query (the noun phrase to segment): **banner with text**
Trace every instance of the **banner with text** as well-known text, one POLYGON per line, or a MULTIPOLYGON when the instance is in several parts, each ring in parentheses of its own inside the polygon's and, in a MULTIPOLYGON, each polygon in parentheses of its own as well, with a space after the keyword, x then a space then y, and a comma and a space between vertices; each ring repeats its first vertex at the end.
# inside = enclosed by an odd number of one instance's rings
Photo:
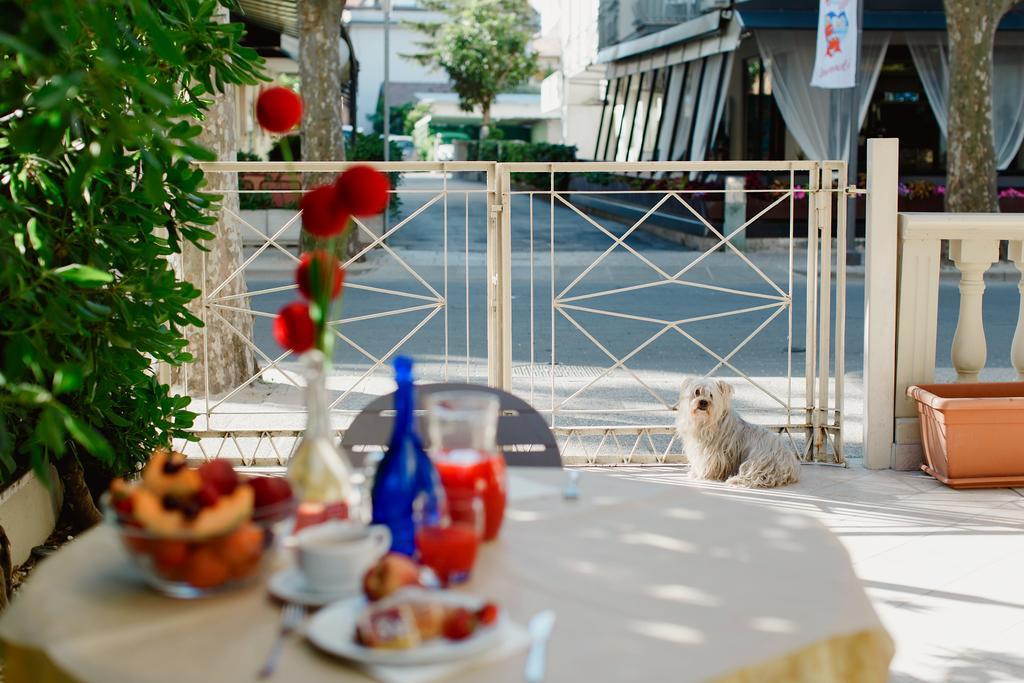
POLYGON ((858 3, 862 0, 820 0, 815 60, 811 85, 815 87, 833 89, 855 87, 859 33, 858 18, 858 3))

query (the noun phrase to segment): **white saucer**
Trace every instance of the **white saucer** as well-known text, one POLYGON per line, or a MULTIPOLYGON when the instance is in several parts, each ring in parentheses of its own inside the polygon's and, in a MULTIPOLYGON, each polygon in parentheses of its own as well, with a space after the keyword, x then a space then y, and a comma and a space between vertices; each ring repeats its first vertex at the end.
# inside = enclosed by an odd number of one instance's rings
POLYGON ((271 595, 280 600, 309 607, 319 607, 346 598, 359 594, 359 587, 355 586, 335 592, 326 592, 310 590, 300 569, 293 565, 274 573, 269 580, 268 589, 271 595))

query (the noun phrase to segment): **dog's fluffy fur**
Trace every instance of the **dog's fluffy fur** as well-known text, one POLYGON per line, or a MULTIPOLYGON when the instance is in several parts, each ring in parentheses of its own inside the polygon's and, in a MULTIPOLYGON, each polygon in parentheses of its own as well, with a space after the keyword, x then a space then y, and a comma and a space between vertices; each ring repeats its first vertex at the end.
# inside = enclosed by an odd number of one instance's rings
POLYGON ((799 481, 800 465, 796 456, 786 445, 781 436, 747 422, 734 412, 731 405, 732 387, 725 382, 704 378, 690 378, 683 383, 676 426, 689 461, 691 478, 721 481, 731 485, 761 488, 781 486, 799 481))

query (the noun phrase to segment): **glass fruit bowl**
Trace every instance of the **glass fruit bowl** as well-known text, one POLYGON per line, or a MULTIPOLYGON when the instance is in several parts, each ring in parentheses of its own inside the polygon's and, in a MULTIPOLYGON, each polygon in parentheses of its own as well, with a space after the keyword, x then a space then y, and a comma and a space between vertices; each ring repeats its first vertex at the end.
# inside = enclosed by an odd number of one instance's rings
POLYGON ((289 534, 294 524, 295 501, 291 499, 257 509, 254 513, 234 523, 226 522, 225 531, 212 533, 176 532, 159 532, 142 526, 136 517, 117 510, 108 491, 100 500, 106 520, 116 529, 125 549, 147 583, 158 592, 176 598, 198 598, 226 591, 250 583, 264 575, 274 556, 281 540, 289 534))

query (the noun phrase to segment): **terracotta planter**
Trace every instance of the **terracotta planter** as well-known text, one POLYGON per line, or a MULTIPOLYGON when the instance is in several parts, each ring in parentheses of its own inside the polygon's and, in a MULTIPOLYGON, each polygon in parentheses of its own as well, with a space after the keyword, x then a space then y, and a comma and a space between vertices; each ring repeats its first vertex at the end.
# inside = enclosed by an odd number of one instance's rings
POLYGON ((1008 383, 967 383, 912 386, 907 391, 908 396, 916 400, 921 422, 922 443, 925 456, 924 471, 953 488, 1024 487, 1024 415, 1024 382, 1008 383))

